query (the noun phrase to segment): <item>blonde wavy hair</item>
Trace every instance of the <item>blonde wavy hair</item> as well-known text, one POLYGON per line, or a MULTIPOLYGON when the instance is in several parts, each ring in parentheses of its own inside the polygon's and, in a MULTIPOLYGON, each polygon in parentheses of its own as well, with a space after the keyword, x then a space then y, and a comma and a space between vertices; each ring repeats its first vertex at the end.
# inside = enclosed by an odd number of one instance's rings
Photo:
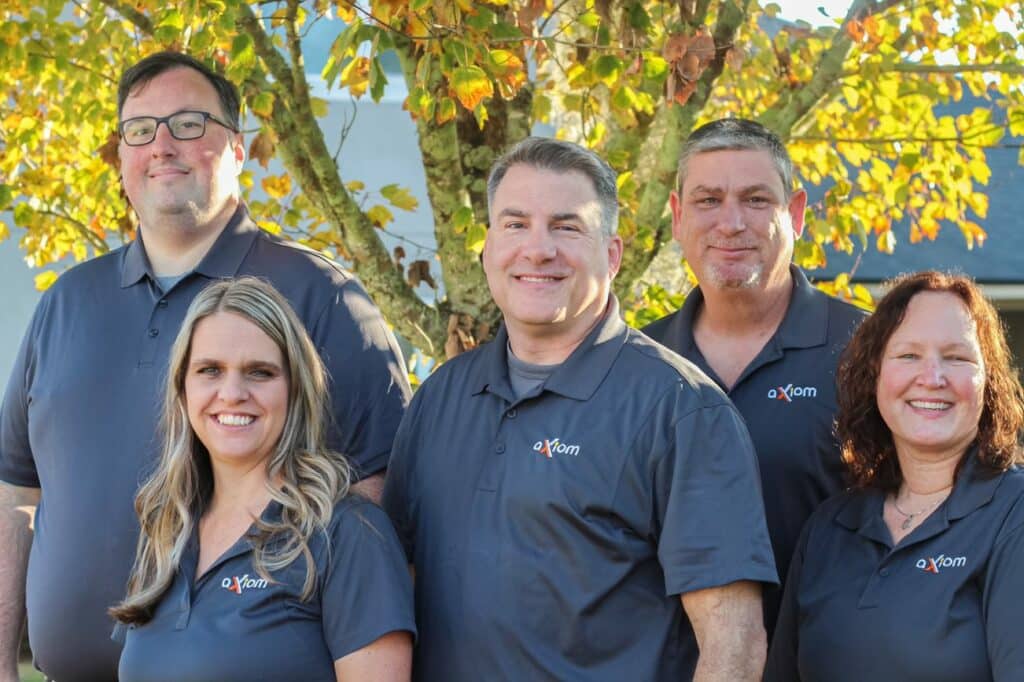
POLYGON ((348 494, 352 470, 344 457, 325 448, 328 393, 326 372, 314 344, 288 302, 269 284, 251 276, 209 284, 192 302, 171 351, 161 424, 163 443, 157 469, 140 488, 134 503, 142 527, 125 599, 109 611, 114 618, 129 625, 149 622, 159 601, 173 581, 187 543, 212 496, 213 482, 208 452, 194 432, 188 418, 184 386, 195 328, 202 319, 225 311, 239 316, 259 327, 281 350, 288 378, 288 409, 282 433, 267 463, 267 488, 271 498, 282 505, 281 519, 268 522, 258 518, 250 538, 254 547, 254 568, 262 578, 272 581, 270 574, 303 556, 307 569, 301 598, 308 599, 314 590, 316 574, 308 543, 314 533, 325 531, 336 502, 348 494), (270 481, 282 481, 280 487, 270 481))

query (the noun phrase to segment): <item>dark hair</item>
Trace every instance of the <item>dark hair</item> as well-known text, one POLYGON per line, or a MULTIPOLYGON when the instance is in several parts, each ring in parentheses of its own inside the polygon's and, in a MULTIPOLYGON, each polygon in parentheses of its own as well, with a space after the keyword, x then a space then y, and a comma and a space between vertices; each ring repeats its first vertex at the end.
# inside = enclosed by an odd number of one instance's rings
POLYGON ((541 137, 527 137, 496 160, 490 170, 487 187, 488 201, 492 205, 498 187, 511 166, 524 165, 539 169, 561 172, 579 172, 591 181, 601 206, 603 234, 609 237, 616 233, 618 221, 617 173, 598 155, 592 151, 571 142, 541 137))
POLYGON ((763 150, 770 154, 782 182, 786 199, 792 195, 794 170, 793 165, 787 150, 779 137, 766 127, 754 121, 738 118, 724 118, 706 124, 692 132, 684 144, 679 158, 677 178, 677 188, 681 190, 687 174, 690 159, 698 154, 729 150, 763 150))
POLYGON ((198 60, 186 54, 172 51, 163 51, 145 57, 124 71, 118 84, 117 104, 119 120, 126 100, 135 90, 144 86, 162 73, 178 68, 189 68, 198 72, 213 86, 219 98, 223 116, 236 130, 240 128, 240 100, 239 93, 235 85, 198 60))
POLYGON ((878 408, 876 394, 882 356, 889 339, 901 323, 912 298, 920 292, 941 292, 953 294, 962 301, 975 325, 985 370, 983 402, 976 440, 978 462, 992 472, 1004 471, 1014 464, 1022 462, 1019 437, 1024 423, 1024 395, 998 314, 971 279, 963 275, 924 271, 894 279, 891 288, 878 304, 876 311, 857 330, 842 356, 837 375, 839 405, 836 427, 844 461, 855 487, 873 486, 887 490, 896 490, 902 480, 891 431, 884 421, 878 408))

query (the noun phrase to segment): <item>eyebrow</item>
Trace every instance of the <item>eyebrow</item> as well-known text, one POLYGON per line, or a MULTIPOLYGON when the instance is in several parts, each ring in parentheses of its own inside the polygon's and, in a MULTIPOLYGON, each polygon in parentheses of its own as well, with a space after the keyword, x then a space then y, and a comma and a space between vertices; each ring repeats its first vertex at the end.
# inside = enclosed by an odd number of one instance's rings
MULTIPOLYGON (((564 221, 584 222, 582 216, 575 212, 564 212, 562 213, 556 213, 551 216, 551 221, 557 222, 564 221)), ((497 218, 507 217, 526 218, 531 216, 529 212, 518 208, 505 208, 500 211, 497 218)))
MULTIPOLYGON (((247 369, 256 368, 271 368, 279 371, 283 371, 282 367, 276 363, 272 362, 256 360, 244 363, 243 367, 247 369)), ((198 358, 189 361, 188 367, 200 365, 221 365, 225 364, 222 360, 214 358, 198 358)))
MULTIPOLYGON (((743 195, 759 192, 766 192, 775 195, 776 191, 774 187, 768 184, 761 183, 741 187, 738 192, 743 195)), ((720 194, 725 192, 724 188, 717 186, 697 185, 688 193, 691 195, 702 193, 720 194)))
POLYGON ((515 208, 503 208, 497 216, 498 218, 507 217, 517 217, 521 218, 528 217, 529 214, 525 211, 515 208))

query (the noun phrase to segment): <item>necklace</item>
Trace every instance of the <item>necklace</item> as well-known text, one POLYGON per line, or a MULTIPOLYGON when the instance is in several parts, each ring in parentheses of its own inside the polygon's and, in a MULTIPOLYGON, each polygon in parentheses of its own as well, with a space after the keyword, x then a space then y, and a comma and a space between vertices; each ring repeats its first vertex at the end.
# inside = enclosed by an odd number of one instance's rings
POLYGON ((901 529, 906 530, 910 528, 916 518, 925 512, 935 507, 948 497, 944 496, 912 513, 908 513, 901 509, 897 502, 896 495, 892 495, 892 504, 894 509, 905 518, 901 525, 901 529))

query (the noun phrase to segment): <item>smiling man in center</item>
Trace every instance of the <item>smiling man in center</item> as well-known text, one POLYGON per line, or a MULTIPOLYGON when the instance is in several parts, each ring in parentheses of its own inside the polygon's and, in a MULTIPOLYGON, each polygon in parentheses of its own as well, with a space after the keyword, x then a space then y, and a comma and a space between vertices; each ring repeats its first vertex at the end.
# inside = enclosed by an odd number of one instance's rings
POLYGON ((752 446, 739 414, 719 389, 692 365, 624 325, 610 287, 621 261, 615 172, 595 154, 568 142, 528 137, 493 165, 488 184, 490 225, 482 259, 491 292, 505 320, 494 341, 444 364, 418 391, 396 437, 384 497, 415 570, 419 640, 414 668, 416 679, 759 680, 766 647, 760 609, 761 584, 776 581, 752 446))

